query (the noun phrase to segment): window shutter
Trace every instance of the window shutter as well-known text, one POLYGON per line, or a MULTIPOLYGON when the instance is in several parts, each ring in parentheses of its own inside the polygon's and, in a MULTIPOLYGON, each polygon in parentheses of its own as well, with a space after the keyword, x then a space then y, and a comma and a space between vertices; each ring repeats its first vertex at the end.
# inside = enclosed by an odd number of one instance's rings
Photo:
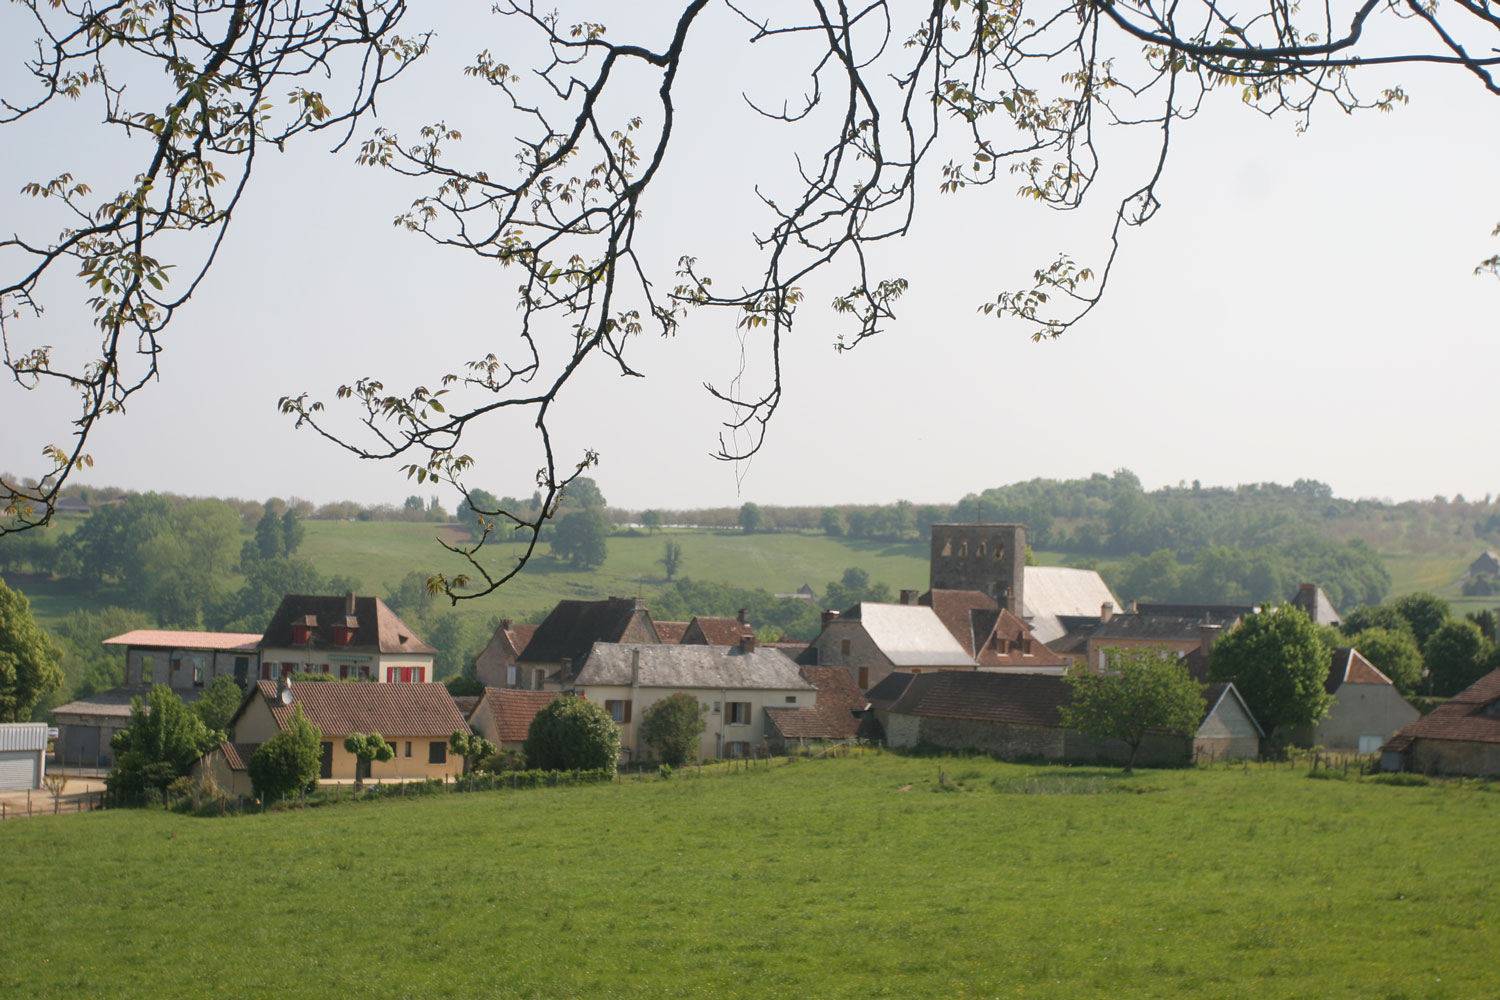
POLYGON ((623 704, 623 718, 625 723, 628 724, 631 722, 633 700, 625 700, 623 704))

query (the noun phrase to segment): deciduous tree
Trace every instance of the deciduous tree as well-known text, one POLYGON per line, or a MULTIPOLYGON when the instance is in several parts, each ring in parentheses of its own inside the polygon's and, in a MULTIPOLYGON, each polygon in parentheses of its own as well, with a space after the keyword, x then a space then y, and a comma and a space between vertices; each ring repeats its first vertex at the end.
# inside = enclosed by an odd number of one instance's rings
POLYGON ((608 555, 607 539, 609 534, 609 528, 599 510, 592 508, 564 515, 556 524, 552 534, 551 548, 554 555, 567 560, 577 569, 592 569, 603 565, 608 555))
POLYGON ((322 732, 306 719, 300 704, 295 707, 288 726, 263 743, 252 755, 248 763, 249 776, 257 796, 266 801, 316 789, 321 767, 322 732))
POLYGON ((554 700, 538 711, 530 726, 524 750, 528 767, 552 770, 595 770, 614 767, 618 759, 620 746, 619 731, 604 708, 597 703, 576 697, 562 697, 554 700))
POLYGON ((473 733, 456 731, 450 737, 449 746, 451 751, 463 759, 465 773, 469 773, 481 762, 495 755, 498 749, 495 743, 473 733))
POLYGON ((651 704, 642 715, 638 730, 640 739, 666 764, 677 767, 695 758, 699 748, 699 739, 706 727, 705 718, 706 708, 691 694, 680 692, 651 704))
POLYGON ((1142 742, 1152 730, 1188 737, 1197 730, 1205 709, 1204 687, 1192 678, 1178 658, 1160 649, 1142 648, 1110 651, 1107 672, 1101 674, 1077 667, 1065 677, 1071 691, 1071 701, 1061 709, 1063 725, 1094 736, 1121 740, 1130 747, 1124 769, 1129 774, 1142 742))
POLYGON ((107 778, 110 789, 135 794, 150 788, 163 790, 175 779, 187 774, 192 765, 224 738, 222 733, 210 731, 199 716, 187 708, 180 697, 166 685, 156 685, 144 699, 134 697, 128 724, 112 736, 110 744, 116 755, 116 767, 107 778))
POLYGON ((1455 695, 1487 673, 1493 647, 1474 623, 1460 620, 1449 620, 1443 624, 1429 637, 1423 653, 1429 677, 1432 694, 1445 697, 1455 695))
MULTIPOLYGON (((345 737, 343 744, 345 750, 356 757, 360 763, 366 767, 373 761, 387 762, 394 758, 395 754, 394 748, 379 734, 369 734, 353 733, 345 737)), ((356 769, 356 792, 362 789, 364 766, 356 769)))
POLYGON ((663 556, 660 560, 664 566, 667 581, 672 581, 682 564, 683 556, 683 551, 680 543, 669 539, 664 546, 663 556))
POLYGON ((0 721, 17 722, 29 720, 34 706, 47 694, 61 686, 64 677, 59 664, 62 651, 33 618, 27 596, 9 588, 0 579, 0 721))
POLYGON ((1333 698, 1324 690, 1331 663, 1331 651, 1321 639, 1317 626, 1299 609, 1283 603, 1246 617, 1238 626, 1217 640, 1212 649, 1209 661, 1210 676, 1216 681, 1232 681, 1267 734, 1314 724, 1326 715, 1333 698))

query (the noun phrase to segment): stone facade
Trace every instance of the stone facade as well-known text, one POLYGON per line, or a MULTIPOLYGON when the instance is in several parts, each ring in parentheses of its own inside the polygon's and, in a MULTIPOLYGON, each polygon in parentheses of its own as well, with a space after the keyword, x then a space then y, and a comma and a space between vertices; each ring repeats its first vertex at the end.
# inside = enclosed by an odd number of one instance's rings
POLYGON ((1469 742, 1454 740, 1429 740, 1417 739, 1409 751, 1407 770, 1429 774, 1454 774, 1495 777, 1500 775, 1500 743, 1469 742))
POLYGON ((1001 607, 1019 615, 1023 614, 1026 537, 1024 525, 1016 524, 934 524, 932 528, 930 568, 930 590, 975 590, 993 598, 1001 607))

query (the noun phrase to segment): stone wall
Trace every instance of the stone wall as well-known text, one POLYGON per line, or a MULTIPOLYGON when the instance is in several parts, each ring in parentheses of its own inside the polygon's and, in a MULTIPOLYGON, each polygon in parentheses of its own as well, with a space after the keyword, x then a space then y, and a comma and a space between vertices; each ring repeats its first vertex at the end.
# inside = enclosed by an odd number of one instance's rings
POLYGON ((1500 776, 1500 744, 1469 742, 1453 740, 1435 740, 1418 738, 1410 748, 1410 771, 1434 774, 1457 774, 1473 776, 1500 776))

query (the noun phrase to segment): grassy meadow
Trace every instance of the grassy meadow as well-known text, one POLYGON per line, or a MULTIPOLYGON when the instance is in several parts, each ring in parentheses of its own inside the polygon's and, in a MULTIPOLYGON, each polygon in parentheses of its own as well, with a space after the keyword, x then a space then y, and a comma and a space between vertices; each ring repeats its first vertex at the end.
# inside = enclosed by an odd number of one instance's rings
POLYGON ((201 819, 155 811, 118 811, 0 823, 6 946, 0 950, 0 996, 681 997, 1271 997, 1474 998, 1500 993, 1500 971, 1490 960, 1500 909, 1486 837, 1500 824, 1500 798, 1490 786, 1395 787, 1367 781, 1314 781, 1286 768, 1119 772, 1007 765, 982 758, 910 758, 875 751, 862 756, 644 783, 390 800, 227 819, 201 819))

